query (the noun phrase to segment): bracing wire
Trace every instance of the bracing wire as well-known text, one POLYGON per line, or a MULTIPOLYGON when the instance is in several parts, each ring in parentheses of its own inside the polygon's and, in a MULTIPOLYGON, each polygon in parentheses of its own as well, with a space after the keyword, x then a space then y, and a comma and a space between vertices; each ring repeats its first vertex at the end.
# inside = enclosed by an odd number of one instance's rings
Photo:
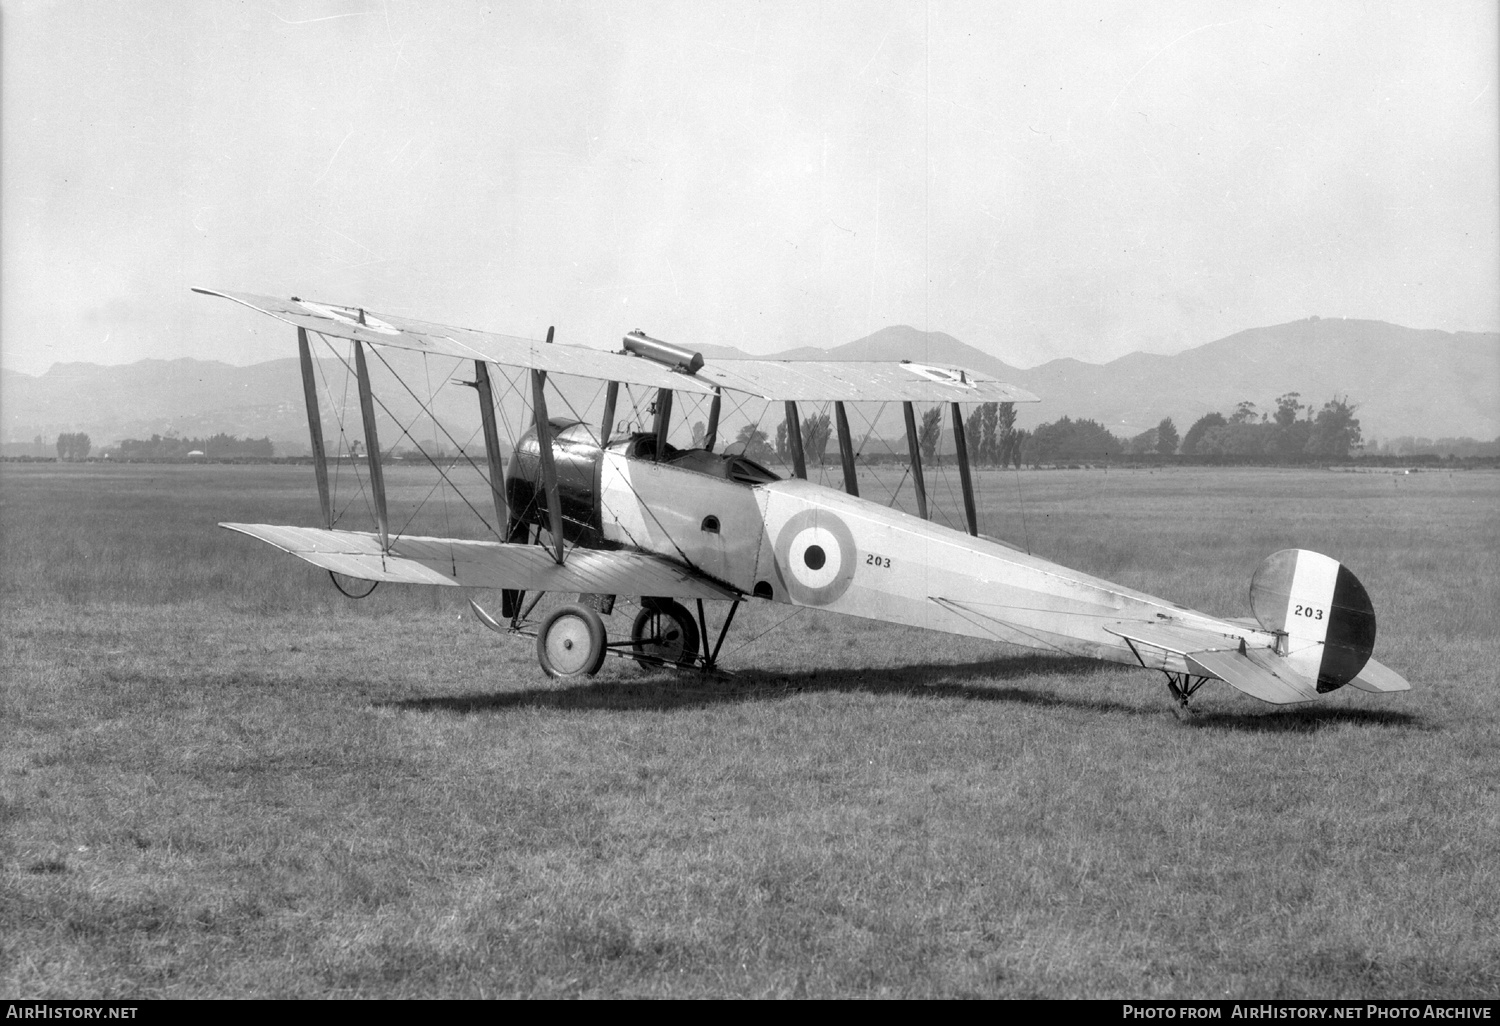
MULTIPOLYGON (((331 409, 339 426, 340 445, 335 461, 335 477, 330 496, 330 505, 334 513, 333 521, 336 525, 343 515, 338 510, 336 500, 339 475, 347 440, 347 428, 344 414, 347 409, 348 391, 350 376, 355 373, 344 356, 335 349, 329 338, 321 333, 314 331, 332 355, 345 368, 344 391, 340 405, 334 407, 332 392, 322 368, 322 360, 316 361, 331 409)), ((352 446, 347 446, 351 456, 351 469, 367 512, 373 521, 375 515, 371 497, 366 491, 363 480, 354 464, 352 446)))

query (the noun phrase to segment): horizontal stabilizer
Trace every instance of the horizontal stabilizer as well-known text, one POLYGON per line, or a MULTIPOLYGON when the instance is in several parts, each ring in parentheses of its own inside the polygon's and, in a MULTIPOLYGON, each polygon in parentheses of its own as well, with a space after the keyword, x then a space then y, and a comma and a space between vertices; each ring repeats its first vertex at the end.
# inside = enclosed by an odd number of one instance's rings
POLYGON ((1180 655, 1191 653, 1226 650, 1237 651, 1241 646, 1241 637, 1222 634, 1203 628, 1174 623, 1144 623, 1132 621, 1124 621, 1104 626, 1105 631, 1114 635, 1180 655))
POLYGON ((730 600, 740 597, 738 593, 669 560, 644 553, 613 550, 574 549, 561 566, 553 559, 552 550, 535 545, 424 537, 403 537, 392 541, 390 551, 382 552, 377 534, 288 526, 224 523, 219 526, 254 537, 326 570, 362 580, 461 587, 730 600))
POLYGON ((1274 704, 1291 704, 1315 700, 1320 697, 1314 684, 1294 674, 1281 658, 1265 648, 1229 651, 1199 652, 1185 656, 1189 669, 1198 675, 1218 678, 1252 697, 1274 704))
MULTIPOLYGON (((1149 623, 1121 622, 1106 626, 1105 630, 1120 637, 1182 656, 1190 673, 1220 679, 1251 696, 1274 704, 1287 704, 1315 700, 1319 695, 1314 684, 1300 675, 1269 647, 1248 645, 1244 638, 1219 633, 1211 629, 1175 623, 1149 623)), ((1262 633, 1246 626, 1245 634, 1262 633)))
POLYGON ((1411 689, 1411 683, 1401 676, 1373 659, 1369 659, 1357 675, 1349 681, 1350 685, 1366 692, 1381 693, 1405 691, 1411 689))

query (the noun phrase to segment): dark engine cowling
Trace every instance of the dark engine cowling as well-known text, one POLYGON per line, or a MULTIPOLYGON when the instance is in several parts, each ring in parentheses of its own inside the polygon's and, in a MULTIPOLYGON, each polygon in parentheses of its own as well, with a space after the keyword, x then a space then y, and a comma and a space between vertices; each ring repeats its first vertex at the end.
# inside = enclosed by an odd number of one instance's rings
MULTIPOLYGON (((552 452, 557 475, 565 538, 567 542, 592 547, 602 546, 601 520, 598 500, 602 451, 592 427, 575 420, 553 419, 549 421, 552 435, 552 452)), ((505 474, 505 494, 510 513, 510 528, 507 536, 512 540, 523 540, 525 527, 535 525, 550 530, 550 521, 540 481, 540 449, 534 428, 518 440, 505 474)))

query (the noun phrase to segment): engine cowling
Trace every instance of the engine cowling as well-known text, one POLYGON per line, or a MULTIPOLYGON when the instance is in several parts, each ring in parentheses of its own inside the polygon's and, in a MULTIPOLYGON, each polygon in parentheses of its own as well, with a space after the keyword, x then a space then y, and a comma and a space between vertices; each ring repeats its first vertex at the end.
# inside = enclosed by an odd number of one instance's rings
MULTIPOLYGON (((554 418, 550 422, 553 460, 556 468, 565 541, 594 548, 602 544, 599 498, 599 479, 602 450, 593 429, 580 421, 554 418)), ((532 525, 550 529, 550 522, 540 484, 540 447, 534 427, 520 438, 511 457, 505 476, 505 494, 510 513, 510 526, 507 536, 513 540, 520 529, 532 525)))

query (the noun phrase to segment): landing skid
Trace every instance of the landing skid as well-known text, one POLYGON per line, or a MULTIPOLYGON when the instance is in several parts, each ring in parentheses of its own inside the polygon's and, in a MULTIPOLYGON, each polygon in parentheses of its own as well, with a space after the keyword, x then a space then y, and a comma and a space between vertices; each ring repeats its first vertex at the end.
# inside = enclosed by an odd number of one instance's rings
POLYGON ((1216 678, 1200 676, 1189 673, 1163 670, 1169 690, 1183 711, 1190 712, 1189 700, 1205 683, 1216 678))
MULTIPOLYGON (((1189 700, 1205 683, 1215 678, 1201 676, 1186 672, 1180 672, 1162 669, 1170 692, 1180 708, 1185 712, 1192 712, 1189 706, 1189 700)), ((1143 668, 1150 668, 1131 639, 1125 638, 1126 643, 1143 668)))

